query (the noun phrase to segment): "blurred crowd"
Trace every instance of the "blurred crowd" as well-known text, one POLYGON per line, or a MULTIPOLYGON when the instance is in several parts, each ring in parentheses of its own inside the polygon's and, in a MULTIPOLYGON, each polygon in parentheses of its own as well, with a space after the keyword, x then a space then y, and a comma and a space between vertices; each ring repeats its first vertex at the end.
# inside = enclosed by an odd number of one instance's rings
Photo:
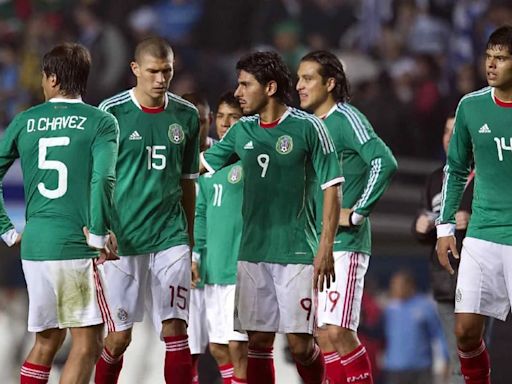
POLYGON ((133 80, 129 67, 134 45, 145 36, 157 34, 166 37, 174 47, 176 55, 176 74, 170 89, 177 94, 196 91, 204 92, 212 102, 236 81, 234 65, 242 54, 250 50, 269 47, 281 53, 294 73, 301 56, 310 50, 327 49, 336 51, 345 64, 352 85, 353 103, 367 115, 378 133, 398 156, 415 156, 431 159, 442 159, 443 153, 439 139, 446 114, 455 108, 460 96, 485 85, 482 62, 485 41, 492 30, 499 25, 512 22, 512 7, 507 0, 182 0, 124 0, 121 8, 118 2, 105 0, 0 0, 0 130, 5 127, 16 113, 42 100, 40 85, 40 56, 53 44, 64 41, 79 41, 91 50, 93 61, 86 101, 96 105, 103 99, 132 85, 133 80))

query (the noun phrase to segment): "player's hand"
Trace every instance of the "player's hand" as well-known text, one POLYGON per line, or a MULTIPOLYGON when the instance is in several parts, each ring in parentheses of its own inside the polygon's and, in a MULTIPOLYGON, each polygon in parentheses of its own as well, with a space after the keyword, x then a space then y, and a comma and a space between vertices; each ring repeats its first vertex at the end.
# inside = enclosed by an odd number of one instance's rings
POLYGON ((351 227, 352 225, 350 218, 352 211, 352 209, 346 208, 341 208, 340 211, 339 220, 338 225, 344 227, 351 227))
POLYGON ((468 227, 470 216, 471 216, 469 212, 463 210, 459 210, 455 215, 455 226, 456 230, 464 230, 468 227))
POLYGON ((425 234, 431 231, 435 227, 435 223, 427 214, 423 213, 417 218, 415 228, 416 232, 421 234, 425 234))
POLYGON ((18 233, 17 236, 16 240, 14 244, 16 246, 17 246, 21 245, 22 237, 22 233, 18 233))
MULTIPOLYGON (((92 247, 90 247, 99 251, 99 256, 96 260, 96 265, 100 265, 110 260, 117 260, 120 258, 117 254, 117 240, 112 232, 109 232, 108 238, 104 248, 99 249, 92 247), (114 247, 114 250, 110 248, 110 247, 114 247)), ((87 227, 83 227, 83 232, 86 238, 86 242, 88 243, 89 237, 89 231, 87 227)))
POLYGON ((453 276, 454 272, 449 260, 448 253, 451 252, 454 258, 459 259, 459 255, 456 246, 456 241, 454 235, 450 236, 446 236, 438 238, 436 247, 438 259, 440 264, 444 268, 453 276))
POLYGON ((325 285, 328 290, 331 284, 331 280, 333 283, 335 280, 334 257, 333 259, 332 247, 329 251, 321 251, 322 246, 320 246, 317 254, 314 259, 314 268, 313 285, 314 289, 318 289, 322 293, 325 285))
POLYGON ((194 261, 193 260, 191 267, 192 277, 191 282, 191 286, 192 288, 196 288, 198 282, 199 283, 201 281, 200 276, 198 263, 194 261))

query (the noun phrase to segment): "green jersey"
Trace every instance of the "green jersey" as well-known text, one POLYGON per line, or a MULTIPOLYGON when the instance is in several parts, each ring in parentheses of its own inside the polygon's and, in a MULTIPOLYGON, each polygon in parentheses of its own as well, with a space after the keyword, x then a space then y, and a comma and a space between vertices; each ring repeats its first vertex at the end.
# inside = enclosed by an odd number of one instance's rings
MULTIPOLYGON (((324 119, 325 123, 334 142, 338 156, 343 165, 343 173, 346 180, 343 186, 342 208, 352 209, 366 218, 361 224, 348 228, 339 227, 334 244, 334 251, 350 251, 371 254, 371 228, 369 214, 388 186, 397 167, 397 163, 390 150, 382 140, 377 136, 369 122, 363 114, 350 104, 346 103, 340 103, 333 106, 324 119)), ((317 214, 317 222, 321 228, 323 194, 319 191, 317 214)))
POLYGON ((196 204, 196 215, 194 232, 196 241, 196 250, 201 256, 201 279, 206 284, 236 284, 237 264, 242 228, 242 216, 241 212, 243 187, 243 173, 241 163, 238 162, 223 168, 214 174, 206 173, 199 178, 199 192, 196 204))
POLYGON ((186 215, 181 203, 182 193, 180 179, 193 179, 198 177, 199 135, 199 119, 197 109, 189 102, 171 93, 167 93, 163 108, 151 112, 139 104, 134 95, 133 90, 128 90, 102 102, 99 107, 115 116, 118 120, 120 132, 117 172, 118 181, 115 192, 115 210, 113 220, 113 227, 118 239, 120 255, 126 256, 153 253, 178 245, 189 244, 186 215))
POLYGON ((222 140, 204 153, 203 158, 205 165, 209 171, 213 172, 223 167, 234 153, 241 159, 244 177, 243 202, 242 206, 243 226, 239 256, 239 260, 254 262, 264 262, 286 264, 308 264, 312 262, 317 242, 315 226, 314 197, 318 180, 323 189, 343 182, 341 171, 333 142, 323 122, 311 115, 290 107, 277 123, 269 126, 260 124, 259 116, 244 117, 231 127, 222 140))
POLYGON ((500 106, 494 96, 494 88, 488 87, 468 94, 461 99, 457 109, 453 134, 449 145, 443 185, 441 209, 437 224, 449 224, 444 226, 438 226, 438 235, 443 236, 449 234, 443 229, 453 229, 457 210, 473 163, 476 168, 471 218, 466 236, 502 244, 512 245, 512 196, 509 191, 512 174, 512 108, 500 106))
MULTIPOLYGON (((7 129, 0 143, 0 182, 16 158, 21 158, 26 206, 26 224, 21 245, 21 258, 28 260, 63 260, 98 257, 98 252, 89 247, 86 243, 82 228, 87 225, 92 235, 105 236, 109 230, 112 211, 118 141, 118 128, 116 120, 110 115, 77 99, 60 99, 54 98, 17 115, 7 129)), ((3 199, 0 199, 0 233, 5 241, 7 233, 15 230, 4 209, 3 199)))

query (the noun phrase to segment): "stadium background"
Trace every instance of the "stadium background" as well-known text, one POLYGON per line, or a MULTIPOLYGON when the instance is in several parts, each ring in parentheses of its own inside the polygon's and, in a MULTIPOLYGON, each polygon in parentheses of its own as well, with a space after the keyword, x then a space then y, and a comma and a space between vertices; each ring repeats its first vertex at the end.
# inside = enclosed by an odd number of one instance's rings
MULTIPOLYGON (((445 115, 455 108, 460 96, 485 85, 482 59, 487 37, 497 26, 512 22, 512 6, 509 1, 473 0, 176 0, 148 1, 124 0, 121 7, 118 1, 27 0, 0 0, 0 134, 17 112, 42 101, 40 82, 40 56, 54 44, 63 41, 80 41, 92 51, 93 64, 86 101, 96 105, 105 98, 134 84, 129 65, 135 43, 147 35, 160 34, 170 41, 176 53, 175 75, 170 90, 178 95, 193 91, 204 93, 214 109, 216 97, 236 84, 235 62, 245 52, 255 49, 274 49, 281 53, 294 73, 301 56, 313 49, 335 50, 344 63, 352 88, 352 102, 365 113, 382 139, 391 147, 399 163, 398 173, 372 216, 374 238, 373 254, 367 280, 367 293, 383 308, 386 304, 387 285, 392 272, 404 267, 413 271, 420 289, 428 293, 428 248, 416 242, 410 230, 418 210, 425 177, 444 161, 441 138, 445 115)), ((29 339, 24 333, 26 304, 17 250, 9 249, 1 243, 0 248, 0 335, 8 341, 0 351, 0 383, 9 384, 29 339)), ((494 360, 493 383, 509 383, 512 379, 512 371, 499 361, 507 356, 500 352, 512 345, 512 335, 507 326, 497 322, 490 351, 494 360)), ((24 220, 23 193, 20 169, 16 164, 8 174, 3 185, 8 212, 21 230, 24 220)))

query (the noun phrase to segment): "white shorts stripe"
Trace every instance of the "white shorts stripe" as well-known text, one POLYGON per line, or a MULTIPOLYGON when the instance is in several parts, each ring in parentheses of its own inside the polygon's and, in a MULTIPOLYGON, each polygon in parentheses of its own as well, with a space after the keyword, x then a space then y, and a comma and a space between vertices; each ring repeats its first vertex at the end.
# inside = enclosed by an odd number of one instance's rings
POLYGON ((104 293, 103 288, 99 274, 95 262, 93 262, 93 270, 95 282, 96 290, 98 305, 99 305, 103 320, 107 325, 107 329, 111 332, 115 331, 115 325, 112 318, 109 307, 108 307, 104 293))

